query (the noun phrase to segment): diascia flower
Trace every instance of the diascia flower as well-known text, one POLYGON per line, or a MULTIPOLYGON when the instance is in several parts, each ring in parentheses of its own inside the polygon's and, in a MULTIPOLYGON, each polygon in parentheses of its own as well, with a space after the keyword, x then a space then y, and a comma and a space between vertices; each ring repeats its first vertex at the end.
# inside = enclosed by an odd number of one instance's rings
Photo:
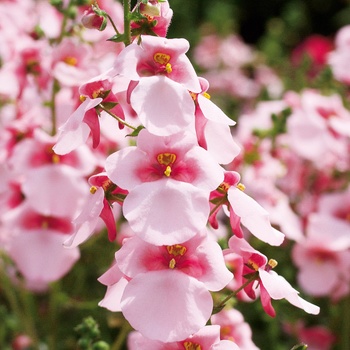
POLYGON ((283 277, 278 275, 273 269, 277 265, 276 261, 272 259, 268 261, 267 257, 258 251, 251 247, 249 243, 243 239, 232 236, 229 241, 229 248, 226 252, 231 252, 239 254, 241 256, 244 266, 242 273, 243 277, 242 281, 244 282, 253 274, 257 274, 257 281, 256 279, 247 285, 244 289, 248 296, 252 299, 256 299, 256 293, 257 287, 259 287, 261 303, 266 313, 274 318, 275 314, 275 311, 271 303, 271 299, 279 300, 281 299, 285 299, 295 306, 302 309, 311 314, 319 314, 319 307, 312 304, 306 301, 299 296, 299 292, 292 287, 283 277))
POLYGON ((171 39, 149 36, 142 36, 141 46, 134 43, 126 47, 119 55, 114 66, 114 74, 123 76, 130 79, 129 93, 131 106, 138 115, 141 122, 151 133, 165 136, 179 132, 185 128, 190 128, 194 130, 194 115, 195 107, 189 91, 199 93, 201 89, 195 70, 185 54, 189 48, 189 43, 184 39, 171 39))
MULTIPOLYGON (((102 113, 102 107, 117 115, 120 119, 124 119, 124 113, 118 102, 117 96, 112 91, 113 83, 106 77, 102 78, 97 79, 81 86, 79 90, 81 94, 83 102, 60 128, 57 143, 53 148, 56 154, 65 154, 70 152, 82 144, 86 142, 91 133, 92 139, 92 145, 94 149, 100 144, 100 126, 99 113, 102 113)), ((124 126, 120 124, 120 129, 124 126)))
POLYGON ((140 133, 137 140, 137 146, 127 147, 109 156, 106 161, 106 171, 109 178, 116 184, 129 192, 123 204, 123 213, 136 235, 148 242, 157 245, 174 244, 188 240, 206 226, 209 213, 209 197, 210 191, 216 188, 223 179, 223 170, 211 157, 209 153, 197 145, 195 136, 187 132, 166 137, 156 136, 143 129, 140 133))
POLYGON ((99 219, 103 220, 106 226, 108 233, 108 237, 110 241, 114 241, 117 235, 116 224, 115 211, 113 211, 113 205, 116 201, 121 205, 123 200, 128 192, 120 188, 110 181, 105 173, 102 173, 91 176, 88 181, 92 185, 90 189, 90 196, 86 202, 80 214, 74 219, 73 223, 75 227, 75 233, 63 243, 67 247, 75 247, 87 240, 94 232, 97 226, 99 219))
MULTIPOLYGON (((166 342, 182 340, 204 327, 212 312, 213 302, 209 291, 218 291, 224 288, 232 278, 232 273, 226 268, 221 248, 215 241, 208 238, 207 232, 203 231, 191 239, 180 244, 157 246, 146 242, 136 236, 126 239, 122 247, 115 255, 118 268, 130 281, 126 286, 122 296, 120 306, 123 314, 133 327, 148 338, 166 342)), ((104 303, 108 308, 108 303, 104 303)))
POLYGON ((211 213, 209 221, 213 228, 217 228, 218 226, 216 215, 223 205, 228 207, 231 227, 235 235, 242 238, 244 234, 241 227, 241 223, 255 236, 261 240, 271 245, 279 245, 283 242, 284 236, 281 232, 272 227, 269 218, 268 212, 263 208, 252 198, 244 193, 244 187, 239 183, 240 175, 236 172, 225 172, 224 180, 216 190, 212 192, 210 196, 211 208, 211 213))

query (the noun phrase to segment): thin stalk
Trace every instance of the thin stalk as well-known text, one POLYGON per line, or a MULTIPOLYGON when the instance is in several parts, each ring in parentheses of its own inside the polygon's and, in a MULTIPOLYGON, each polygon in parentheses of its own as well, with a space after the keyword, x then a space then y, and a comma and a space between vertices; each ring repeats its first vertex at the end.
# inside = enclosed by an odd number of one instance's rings
POLYGON ((125 126, 131 128, 133 130, 137 130, 137 128, 128 123, 113 113, 111 112, 107 109, 101 104, 97 105, 104 111, 114 118, 119 122, 125 126))
POLYGON ((128 334, 132 329, 128 322, 125 319, 122 326, 118 334, 118 336, 115 341, 112 345, 110 349, 111 350, 118 350, 122 349, 128 334))
POLYGON ((109 20, 113 28, 116 33, 116 34, 120 34, 115 24, 114 23, 113 19, 106 13, 106 16, 109 20))
POLYGON ((50 104, 51 120, 52 124, 51 131, 51 135, 53 136, 56 134, 57 130, 57 122, 56 103, 56 94, 59 89, 59 84, 57 80, 58 79, 54 79, 52 88, 50 104))
POLYGON ((131 31, 130 20, 131 4, 131 0, 123 0, 124 16, 124 42, 125 46, 126 46, 130 45, 131 41, 131 31))
POLYGON ((248 285, 257 279, 259 275, 258 271, 256 271, 249 279, 236 290, 234 291, 226 297, 220 302, 220 304, 214 306, 214 309, 219 309, 219 310, 223 308, 227 302, 229 300, 234 297, 242 290, 248 285))

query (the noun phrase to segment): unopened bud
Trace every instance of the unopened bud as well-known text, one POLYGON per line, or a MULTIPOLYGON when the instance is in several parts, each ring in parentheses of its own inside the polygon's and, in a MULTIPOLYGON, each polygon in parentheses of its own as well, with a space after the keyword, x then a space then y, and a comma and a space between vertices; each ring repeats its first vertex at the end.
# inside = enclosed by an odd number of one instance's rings
POLYGON ((93 8, 88 8, 90 9, 86 10, 81 20, 82 23, 85 28, 90 29, 96 29, 100 31, 102 31, 106 28, 107 22, 107 21, 106 17, 102 15, 103 11, 99 10, 99 14, 96 13, 93 8))

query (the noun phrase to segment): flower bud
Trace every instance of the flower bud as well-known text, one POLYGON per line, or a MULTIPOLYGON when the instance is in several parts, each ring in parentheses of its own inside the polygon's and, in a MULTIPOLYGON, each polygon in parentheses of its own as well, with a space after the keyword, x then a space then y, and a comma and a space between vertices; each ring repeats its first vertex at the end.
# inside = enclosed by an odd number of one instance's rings
POLYGON ((90 29, 96 29, 100 31, 102 31, 106 28, 107 22, 107 20, 105 16, 103 16, 103 11, 99 10, 97 14, 92 7, 85 11, 81 20, 82 23, 85 28, 90 29))

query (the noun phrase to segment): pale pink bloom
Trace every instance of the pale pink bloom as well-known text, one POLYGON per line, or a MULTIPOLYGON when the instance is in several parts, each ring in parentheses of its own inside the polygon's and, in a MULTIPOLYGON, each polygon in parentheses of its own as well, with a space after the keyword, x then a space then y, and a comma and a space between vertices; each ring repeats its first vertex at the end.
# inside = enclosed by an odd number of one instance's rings
POLYGON ((110 179, 119 186, 129 191, 123 205, 123 212, 133 231, 141 238, 152 244, 173 244, 187 240, 193 236, 206 225, 209 213, 209 193, 219 185, 223 179, 223 169, 213 160, 208 152, 197 145, 195 136, 189 133, 181 133, 166 137, 152 135, 145 129, 139 133, 136 146, 127 147, 109 156, 106 161, 106 171, 110 179))
POLYGON ((328 96, 323 96, 316 91, 306 90, 300 95, 300 108, 294 109, 292 114, 288 118, 287 122, 288 134, 288 146, 300 156, 312 162, 319 168, 336 165, 340 166, 348 161, 348 138, 350 134, 350 113, 347 111, 342 103, 340 96, 336 95, 328 96))
POLYGON ((213 350, 237 350, 241 349, 233 341, 220 341, 220 330, 219 326, 212 325, 214 326, 205 326, 197 332, 186 339, 181 341, 164 343, 160 341, 148 339, 138 332, 131 332, 128 337, 128 350, 177 350, 190 349, 213 350))
POLYGON ((63 243, 67 247, 75 247, 84 242, 97 230, 99 219, 103 220, 107 229, 109 241, 114 241, 117 235, 116 228, 116 218, 120 212, 113 210, 113 204, 116 202, 122 204, 123 199, 128 192, 119 188, 109 180, 105 173, 100 173, 90 177, 89 182, 92 186, 90 189, 90 195, 85 204, 81 212, 73 221, 75 231, 73 235, 63 243))
POLYGON ((118 56, 114 66, 114 73, 122 75, 134 81, 138 81, 145 77, 158 76, 163 76, 180 84, 185 88, 193 92, 200 92, 201 90, 196 73, 191 63, 186 54, 189 48, 189 44, 187 40, 182 38, 178 39, 169 39, 160 37, 148 36, 141 36, 141 46, 134 43, 126 47, 118 56))
POLYGON ((7 243, 7 252, 16 265, 16 267, 25 279, 26 285, 30 290, 37 291, 46 290, 49 284, 59 279, 65 275, 79 258, 80 254, 78 249, 67 250, 63 248, 63 242, 67 235, 71 234, 73 229, 71 222, 71 217, 60 217, 40 214, 32 209, 26 201, 22 204, 6 214, 3 218, 5 227, 11 228, 11 235, 7 243))
POLYGON ((58 139, 56 143, 53 148, 54 152, 60 155, 63 155, 69 153, 81 145, 85 143, 89 136, 91 131, 95 132, 95 141, 99 139, 99 135, 96 133, 97 129, 98 120, 97 120, 93 130, 91 130, 89 124, 85 121, 85 117, 87 113, 91 111, 93 115, 92 121, 95 117, 95 112, 93 110, 98 104, 102 102, 103 98, 98 98, 90 99, 88 96, 80 105, 64 124, 59 128, 58 139))
POLYGON ((210 97, 207 93, 210 84, 203 78, 199 78, 202 88, 202 92, 199 94, 192 93, 196 105, 195 116, 195 126, 199 145, 210 152, 220 164, 228 164, 239 154, 240 150, 239 146, 234 141, 232 136, 230 127, 236 124, 233 120, 228 117, 218 106, 211 102, 210 97))
POLYGON ((212 315, 211 319, 212 325, 220 325, 220 339, 225 340, 229 340, 233 341, 238 345, 241 350, 258 350, 258 347, 253 343, 252 338, 252 331, 248 323, 245 322, 242 314, 238 310, 234 309, 225 309, 216 314, 212 315))
POLYGON ((247 228, 251 233, 261 240, 271 245, 280 245, 284 239, 284 235, 279 231, 271 226, 269 218, 269 213, 262 207, 251 197, 245 194, 239 184, 240 177, 238 173, 234 172, 225 172, 225 178, 222 184, 216 190, 211 193, 210 199, 212 211, 209 220, 210 224, 215 228, 217 225, 215 216, 220 208, 224 205, 228 208, 231 227, 234 234, 241 238, 244 236, 241 226, 241 224, 247 228))
MULTIPOLYGON (((117 95, 119 96, 122 92, 118 90, 116 94, 112 93, 113 84, 107 73, 95 78, 79 88, 79 92, 84 100, 74 112, 59 129, 58 139, 56 144, 53 149, 58 154, 65 154, 70 152, 86 142, 90 134, 92 138, 92 147, 97 148, 100 142, 101 131, 100 120, 100 113, 104 113, 101 107, 103 107, 123 120, 125 119, 123 109, 119 103, 117 95)), ((119 128, 124 128, 123 124, 119 122, 119 128)))
POLYGON ((222 66, 231 67, 239 67, 253 61, 254 54, 251 48, 243 42, 241 38, 236 35, 231 35, 223 39, 215 35, 203 36, 194 51, 194 59, 198 64, 207 69, 213 70, 214 68, 218 68, 222 66))
POLYGON ((56 138, 49 135, 37 127, 33 133, 32 137, 26 138, 18 143, 14 148, 8 163, 10 167, 15 173, 24 174, 30 170, 46 165, 50 165, 56 164, 68 166, 74 168, 80 176, 85 176, 91 174, 97 165, 97 160, 87 146, 83 146, 67 155, 59 155, 55 154, 52 148, 56 141, 56 138))
POLYGON ((257 280, 247 285, 244 289, 249 297, 254 300, 256 297, 256 290, 260 290, 260 299, 263 307, 266 313, 274 318, 275 315, 275 311, 271 303, 271 299, 278 300, 285 299, 295 306, 311 314, 318 314, 320 308, 306 301, 299 296, 299 292, 292 287, 284 278, 271 269, 275 266, 275 261, 268 261, 267 257, 258 251, 251 247, 249 243, 243 239, 232 236, 229 241, 229 247, 228 251, 240 255, 244 264, 243 271, 243 277, 242 282, 244 283, 247 277, 251 274, 257 273, 257 280))
POLYGON ((121 249, 116 252, 116 260, 119 268, 128 278, 135 278, 138 274, 152 271, 175 269, 181 271, 195 278, 200 281, 211 291, 217 291, 222 289, 229 283, 233 276, 225 266, 223 255, 220 246, 214 241, 207 237, 207 232, 205 231, 183 243, 170 246, 156 246, 142 240, 136 236, 126 239, 121 249))
POLYGON ((61 31, 63 16, 64 15, 60 12, 53 6, 45 1, 39 1, 35 3, 35 9, 30 17, 33 23, 33 32, 35 25, 39 27, 45 33, 45 37, 51 39, 59 37, 61 31))
POLYGON ((26 172, 22 187, 22 191, 28 202, 34 209, 44 215, 65 216, 74 216, 78 213, 86 198, 86 192, 87 186, 86 182, 76 170, 69 166, 56 164, 44 165, 40 167, 31 169, 26 172))
POLYGON ((349 235, 350 225, 348 221, 339 219, 323 212, 310 214, 308 218, 307 233, 306 237, 295 244, 293 248, 292 255, 293 261, 299 269, 298 276, 298 282, 305 292, 311 295, 318 296, 329 296, 332 298, 337 299, 349 293, 350 269, 350 237, 349 235))
POLYGON ((65 38, 58 46, 54 47, 52 54, 52 63, 53 75, 59 82, 65 86, 73 87, 79 86, 100 73, 95 65, 91 64, 91 59, 92 55, 90 47, 72 38, 65 38))
POLYGON ((115 255, 118 267, 127 279, 132 279, 125 288, 121 301, 121 309, 123 314, 133 327, 149 338, 165 342, 176 341, 184 339, 204 326, 212 311, 213 303, 209 290, 216 291, 223 289, 232 278, 232 274, 228 270, 225 265, 221 249, 216 242, 208 238, 205 231, 186 242, 169 246, 157 246, 147 243, 136 236, 126 239, 122 247, 115 255), (141 305, 143 312, 139 312, 141 305))
POLYGON ((196 332, 205 325, 211 314, 213 305, 213 301, 210 293, 203 283, 181 271, 181 270, 169 268, 165 270, 151 271, 138 274, 126 285, 121 302, 121 309, 124 316, 134 328, 149 338, 166 342, 181 340, 196 332))
POLYGON ((350 84, 350 77, 349 70, 347 64, 349 60, 350 56, 350 47, 349 42, 350 34, 350 25, 346 25, 339 30, 336 35, 335 40, 335 49, 328 54, 328 64, 331 66, 334 77, 338 80, 346 84, 350 84))
POLYGON ((118 55, 114 68, 114 74, 123 76, 131 80, 129 88, 130 104, 137 114, 142 124, 152 133, 165 136, 179 132, 187 128, 194 129, 194 115, 195 107, 189 91, 200 92, 200 85, 196 73, 189 60, 185 54, 189 48, 189 43, 184 39, 169 39, 145 35, 140 46, 135 43, 128 46, 118 55))

